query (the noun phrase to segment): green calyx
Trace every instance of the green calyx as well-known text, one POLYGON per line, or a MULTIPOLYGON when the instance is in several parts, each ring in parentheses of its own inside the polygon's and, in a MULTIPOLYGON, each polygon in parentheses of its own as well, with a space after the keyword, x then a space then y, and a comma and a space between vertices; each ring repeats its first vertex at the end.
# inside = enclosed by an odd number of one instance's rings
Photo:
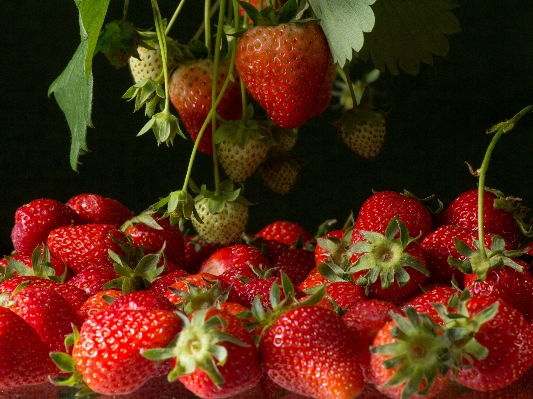
POLYGON ((357 280, 358 284, 366 287, 367 293, 379 277, 381 280, 381 288, 386 289, 390 287, 395 280, 400 287, 404 285, 410 280, 410 276, 404 269, 406 266, 412 268, 426 275, 430 275, 424 264, 417 258, 405 252, 406 247, 418 238, 409 236, 406 226, 396 217, 392 218, 387 227, 384 235, 376 232, 365 231, 361 231, 362 236, 367 241, 360 241, 354 244, 350 247, 350 251, 355 254, 364 254, 349 268, 348 272, 353 274, 365 270, 369 270, 366 274, 357 280), (398 238, 395 238, 398 232, 400 233, 398 238))
POLYGON ((197 310, 213 307, 227 300, 231 287, 224 291, 219 281, 214 281, 204 280, 209 283, 209 287, 200 287, 183 279, 184 283, 186 284, 187 290, 180 290, 171 286, 167 288, 173 293, 184 300, 178 305, 178 309, 188 315, 197 310))
POLYGON ((238 1, 239 5, 246 11, 246 13, 252 21, 254 26, 262 26, 275 25, 292 22, 307 22, 313 19, 301 20, 296 21, 302 9, 302 5, 300 5, 298 0, 288 0, 277 12, 271 4, 261 10, 259 10, 245 1, 238 1))
POLYGON ((234 184, 231 180, 227 180, 220 183, 217 190, 213 192, 208 190, 205 184, 198 188, 191 178, 189 183, 192 191, 198 195, 193 200, 197 202, 205 198, 208 200, 208 209, 211 214, 221 213, 225 206, 226 202, 230 202, 234 201, 239 202, 247 206, 252 204, 242 196, 243 186, 234 190, 234 184))
POLYGON ((349 250, 351 244, 351 240, 353 229, 353 227, 346 229, 346 230, 341 239, 335 237, 329 236, 325 236, 317 238, 317 245, 323 248, 326 252, 330 254, 331 259, 335 265, 340 265, 347 260, 351 258, 352 254, 349 250))
POLYGON ((492 237, 491 249, 486 248, 482 251, 478 240, 473 240, 474 250, 465 243, 458 239, 454 238, 455 245, 458 252, 467 258, 463 261, 450 256, 448 259, 449 264, 460 269, 463 273, 470 274, 477 274, 477 281, 485 281, 489 270, 500 268, 507 266, 521 272, 524 268, 511 258, 525 254, 526 250, 505 250, 505 242, 503 238, 499 236, 492 237))
POLYGON ((451 364, 451 357, 449 351, 449 338, 442 332, 441 328, 427 314, 418 314, 414 308, 406 306, 404 310, 407 317, 394 313, 390 314, 396 324, 390 335, 397 340, 393 343, 377 346, 371 349, 374 354, 392 356, 383 362, 383 366, 388 369, 399 368, 383 387, 387 388, 393 387, 404 384, 401 399, 408 398, 415 394, 426 395, 431 389, 437 377, 446 375, 450 369, 451 364))
POLYGON ((166 265, 166 260, 164 256, 165 243, 159 251, 153 254, 144 254, 142 248, 133 246, 130 237, 127 237, 127 243, 124 243, 119 240, 113 240, 120 245, 125 255, 120 255, 111 250, 108 251, 109 256, 113 263, 115 271, 119 274, 119 277, 108 282, 103 286, 103 289, 119 289, 126 293, 146 289, 163 271, 166 265), (163 265, 159 266, 161 258, 165 259, 163 265))
POLYGON ((160 348, 145 350, 142 353, 146 358, 157 361, 176 357, 176 365, 168 376, 169 381, 174 381, 179 377, 194 373, 197 367, 208 374, 211 379, 217 386, 221 386, 225 381, 218 368, 219 365, 224 365, 228 356, 228 350, 220 343, 227 342, 244 347, 248 345, 224 331, 227 324, 221 317, 216 315, 206 319, 206 315, 209 309, 203 309, 196 312, 190 321, 183 313, 177 312, 182 321, 183 327, 177 338, 172 341, 167 348, 160 348))
POLYGON ((57 282, 64 282, 68 268, 65 267, 63 274, 61 276, 57 276, 54 267, 50 262, 51 258, 50 252, 47 246, 43 244, 41 249, 41 245, 36 246, 32 253, 31 260, 31 267, 11 257, 7 256, 5 258, 7 262, 7 267, 0 274, 0 282, 8 279, 16 275, 23 276, 34 276, 51 280, 57 282))
POLYGON ((448 303, 448 307, 453 308, 452 312, 448 313, 446 307, 441 304, 433 304, 439 315, 444 322, 444 330, 450 341, 450 352, 454 366, 454 370, 468 368, 472 366, 474 358, 480 360, 485 359, 488 355, 488 349, 482 345, 476 340, 475 335, 483 324, 493 319, 498 312, 499 302, 497 301, 490 306, 482 310, 474 316, 471 315, 466 306, 471 297, 469 290, 463 290, 459 296, 453 295, 448 303))

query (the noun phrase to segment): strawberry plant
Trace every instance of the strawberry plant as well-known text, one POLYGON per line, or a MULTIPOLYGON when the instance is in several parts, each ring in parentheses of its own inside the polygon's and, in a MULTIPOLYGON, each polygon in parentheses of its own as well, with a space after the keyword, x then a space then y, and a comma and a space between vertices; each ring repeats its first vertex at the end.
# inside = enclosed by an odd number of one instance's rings
MULTIPOLYGON (((489 133, 494 134, 480 169, 472 172, 480 186, 462 194, 446 208, 433 196, 421 200, 408 192, 374 191, 340 230, 329 220, 314 234, 286 218, 250 230, 249 220, 255 213, 287 206, 286 201, 271 202, 256 193, 257 183, 282 196, 305 188, 305 168, 323 160, 300 157, 297 145, 310 139, 305 127, 318 123, 320 116, 335 109, 343 114, 330 127, 338 132, 329 144, 343 142, 365 162, 374 162, 386 146, 392 101, 373 86, 385 74, 418 74, 421 65, 448 53, 448 35, 459 32, 455 0, 432 1, 414 0, 398 8, 394 0, 205 0, 201 26, 193 36, 177 40, 177 30, 192 18, 181 0, 172 11, 160 0, 148 0, 149 30, 132 23, 143 4, 126 1, 119 19, 114 19, 110 0, 84 0, 75 3, 81 40, 73 58, 48 89, 65 115, 71 134, 70 168, 83 174, 80 160, 89 150, 87 135, 96 102, 93 63, 100 55, 116 69, 126 68, 130 85, 122 87, 122 99, 138 116, 137 136, 153 133, 157 147, 176 147, 181 155, 190 143, 184 169, 150 158, 150 169, 163 170, 172 182, 161 196, 139 182, 130 192, 154 194, 144 212, 134 212, 116 199, 83 191, 64 202, 49 198, 35 199, 15 212, 11 239, 15 251, 0 262, 0 389, 16 395, 17 385, 32 386, 52 381, 58 388, 51 395, 104 395, 189 397, 350 399, 354 397, 444 397, 457 389, 464 398, 472 392, 503 393, 510 386, 518 387, 531 370, 533 281, 527 267, 532 245, 520 246, 532 232, 520 200, 485 187, 486 170, 497 140, 533 108, 528 106, 510 120, 494 126, 489 133), (361 62, 373 63, 370 73, 359 68, 361 62), (35 341, 30 352, 23 340, 35 341), (426 205, 436 201, 436 212, 426 205)), ((324 175, 315 175, 312 184, 331 198, 348 197, 348 187, 322 188, 324 177, 349 168, 338 155, 322 165, 324 175)), ((315 205, 313 217, 321 213, 321 199, 309 191, 307 200, 315 205)), ((404 173, 393 164, 391 177, 404 173)), ((358 178, 378 177, 362 170, 358 178)))

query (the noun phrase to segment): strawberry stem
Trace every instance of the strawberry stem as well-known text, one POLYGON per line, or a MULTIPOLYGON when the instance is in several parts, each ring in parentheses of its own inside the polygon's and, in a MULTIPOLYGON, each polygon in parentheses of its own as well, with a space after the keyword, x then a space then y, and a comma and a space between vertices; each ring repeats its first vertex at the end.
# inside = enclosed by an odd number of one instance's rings
POLYGON ((121 24, 125 22, 126 20, 127 15, 129 7, 129 0, 125 0, 124 5, 123 12, 121 20, 121 24))
POLYGON ((167 49, 166 36, 163 27, 162 19, 160 11, 158 5, 157 0, 152 0, 152 6, 154 15, 154 19, 156 31, 158 38, 162 60, 163 66, 163 70, 165 86, 165 106, 164 113, 169 113, 170 111, 169 103, 168 84, 169 78, 168 74, 167 55, 167 49))
POLYGON ((205 0, 204 15, 204 22, 205 40, 205 44, 207 48, 208 52, 208 58, 212 57, 211 56, 211 28, 210 24, 211 12, 211 1, 209 0, 205 0))
POLYGON ((356 107, 358 104, 357 98, 354 91, 353 84, 351 80, 347 66, 345 66, 342 69, 350 94, 354 107, 356 107))
POLYGON ((175 11, 169 22, 165 31, 165 35, 168 35, 169 32, 178 16, 185 3, 185 0, 181 0, 181 1, 175 11))
POLYGON ((484 215, 483 205, 484 201, 485 179, 492 153, 499 138, 505 133, 513 129, 517 122, 525 115, 533 110, 533 104, 523 109, 512 118, 512 119, 499 123, 491 128, 487 133, 490 134, 495 133, 487 149, 481 166, 479 170, 478 197, 478 229, 479 253, 483 260, 487 260, 487 255, 484 240, 484 225, 483 221, 484 215))

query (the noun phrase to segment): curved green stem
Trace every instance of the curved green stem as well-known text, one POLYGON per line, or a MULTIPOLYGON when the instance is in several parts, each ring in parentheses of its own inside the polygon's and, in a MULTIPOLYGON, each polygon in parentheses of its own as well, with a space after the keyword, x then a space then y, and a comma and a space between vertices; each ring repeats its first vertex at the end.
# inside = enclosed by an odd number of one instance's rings
POLYGON ((208 50, 208 57, 211 57, 211 27, 210 20, 211 16, 210 12, 211 8, 211 0, 205 0, 204 15, 204 20, 205 40, 205 44, 208 50))
POLYGON ((235 45, 236 44, 232 43, 231 48, 231 54, 230 63, 229 67, 228 74, 212 108, 206 118, 200 130, 194 145, 189 162, 183 187, 183 191, 186 191, 188 186, 189 181, 192 170, 192 166, 195 158, 200 140, 208 125, 211 121, 212 117, 216 114, 216 109, 221 101, 224 93, 226 89, 229 84, 234 66, 235 45))
POLYGON ((484 243, 484 222, 483 224, 484 212, 483 207, 484 201, 485 179, 492 153, 499 138, 505 133, 513 129, 516 123, 526 114, 533 110, 533 104, 521 110, 510 120, 498 124, 491 129, 488 133, 495 133, 487 149, 481 166, 479 170, 478 197, 478 230, 479 252, 483 259, 486 259, 486 251, 484 243))
POLYGON ((165 33, 165 35, 168 35, 169 32, 178 16, 185 3, 185 0, 181 0, 166 28, 165 33))
POLYGON ((345 66, 342 70, 345 76, 346 82, 347 83, 354 108, 358 105, 358 104, 354 89, 353 88, 353 84, 350 77, 348 68, 345 66))
POLYGON ((167 60, 167 49, 166 36, 164 30, 163 23, 160 11, 158 5, 157 0, 151 0, 153 9, 155 26, 159 44, 162 59, 165 88, 165 108, 163 112, 168 113, 170 112, 170 102, 168 92, 169 88, 168 81, 169 81, 167 60))
MULTIPOLYGON (((193 36, 191 40, 192 41, 197 40, 204 31, 205 27, 205 25, 203 22, 202 24, 198 29, 197 31, 193 36)), ((219 0, 217 0, 211 7, 209 14, 209 17, 211 17, 219 7, 219 0)))

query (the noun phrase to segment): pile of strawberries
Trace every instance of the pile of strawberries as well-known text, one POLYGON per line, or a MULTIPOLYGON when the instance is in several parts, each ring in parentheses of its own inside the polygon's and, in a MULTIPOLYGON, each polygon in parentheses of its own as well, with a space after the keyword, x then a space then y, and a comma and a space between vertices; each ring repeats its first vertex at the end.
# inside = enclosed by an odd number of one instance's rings
POLYGON ((432 212, 424 202, 407 193, 387 191, 373 193, 342 229, 333 230, 327 222, 314 237, 294 222, 278 221, 228 244, 208 242, 199 234, 184 234, 158 213, 134 215, 122 203, 94 194, 80 194, 63 203, 50 199, 37 199, 17 209, 12 234, 14 252, 0 261, 0 390, 5 398, 23 390, 27 397, 56 397, 62 391, 98 396, 126 395, 130 397, 279 398, 429 397, 478 393, 516 396, 529 387, 521 383, 533 363, 533 278, 530 273, 533 243, 526 244, 513 213, 501 206, 503 199, 492 191, 484 191, 484 243, 477 242, 477 189, 460 194, 443 212, 432 212))

